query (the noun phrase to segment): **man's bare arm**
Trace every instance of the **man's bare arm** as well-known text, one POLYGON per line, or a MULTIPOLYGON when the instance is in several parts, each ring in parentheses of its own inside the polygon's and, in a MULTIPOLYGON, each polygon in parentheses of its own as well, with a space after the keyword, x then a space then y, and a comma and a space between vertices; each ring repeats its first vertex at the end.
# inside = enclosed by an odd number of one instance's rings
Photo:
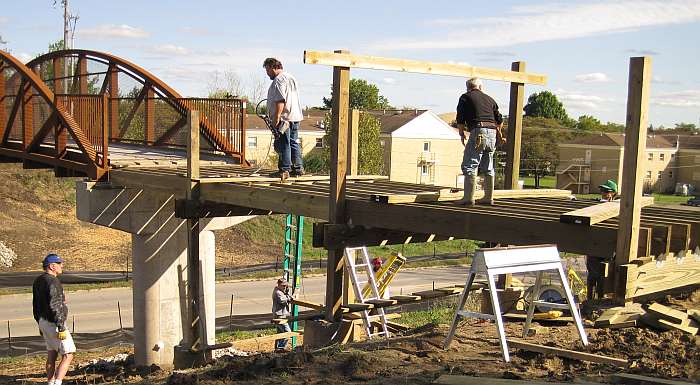
POLYGON ((274 117, 273 118, 273 127, 277 127, 279 125, 281 118, 282 113, 285 105, 285 100, 281 100, 276 102, 276 113, 274 117))

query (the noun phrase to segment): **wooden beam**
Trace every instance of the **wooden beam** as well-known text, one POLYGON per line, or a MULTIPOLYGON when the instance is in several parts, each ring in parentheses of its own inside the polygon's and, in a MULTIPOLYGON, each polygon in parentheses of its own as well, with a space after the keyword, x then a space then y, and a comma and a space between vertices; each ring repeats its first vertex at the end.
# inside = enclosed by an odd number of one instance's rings
MULTIPOLYGON (((591 206, 567 212, 560 215, 560 221, 563 223, 568 223, 589 226, 618 216, 620 212, 620 201, 614 201, 610 202, 606 202, 591 206)), ((641 208, 647 206, 654 204, 654 197, 641 197, 639 203, 641 208)))
POLYGON ((262 215, 270 215, 274 213, 270 210, 264 210, 244 207, 220 203, 195 200, 181 199, 176 199, 175 204, 175 217, 183 219, 204 218, 227 217, 241 216, 262 215))
MULTIPOLYGON (((423 203, 441 201, 454 201, 462 198, 463 192, 459 190, 446 189, 438 192, 429 192, 413 194, 371 194, 371 200, 375 202, 393 204, 400 203, 411 203, 418 202, 423 203)), ((509 189, 507 190, 495 190, 493 194, 493 199, 528 198, 546 197, 567 198, 572 195, 571 190, 548 189, 509 189)), ((475 199, 482 198, 484 193, 481 189, 480 191, 475 192, 475 199)))
POLYGON ((119 72, 115 64, 109 64, 107 76, 109 83, 109 109, 108 107, 109 117, 110 139, 120 139, 119 135, 119 75, 118 77, 119 72))
MULTIPOLYGON (((440 375, 432 384, 445 385, 570 385, 572 382, 552 382, 544 380, 539 381, 530 379, 526 380, 518 380, 499 378, 466 376, 462 375, 440 375)), ((461 357, 462 359, 467 360, 474 358, 481 358, 479 357, 461 357)), ((584 382, 579 384, 584 385, 584 382)))
POLYGON ((684 311, 680 311, 657 303, 653 303, 647 308, 647 312, 653 315, 657 318, 663 318, 675 323, 681 323, 685 321, 689 318, 688 313, 684 311))
POLYGON ((354 176, 358 175, 359 169, 358 157, 359 145, 359 126, 360 112, 356 109, 352 109, 350 113, 348 145, 348 159, 347 176, 354 176))
MULTIPOLYGON (((348 66, 335 66, 333 70, 332 115, 332 128, 330 173, 329 222, 333 224, 346 224, 346 186, 348 137, 349 85, 350 72, 348 66)), ((342 301, 343 274, 344 270, 343 259, 343 249, 328 249, 326 293, 326 318, 330 321, 339 321, 341 317, 340 309, 342 301)), ((348 51, 336 51, 337 54, 348 54, 348 51)))
MULTIPOLYGON (((57 57, 53 59, 52 63, 54 75, 53 86, 55 94, 66 93, 66 89, 67 79, 64 74, 65 66, 64 64, 65 58, 61 57, 57 57)), ((54 146, 57 157, 61 157, 66 153, 67 139, 67 129, 60 124, 56 124, 54 134, 54 146)))
POLYGON ((77 63, 77 72, 76 76, 78 76, 78 94, 87 94, 88 90, 87 59, 85 55, 79 55, 77 63))
POLYGON ((7 120, 6 99, 6 87, 7 79, 5 78, 4 63, 0 62, 0 144, 2 144, 2 139, 4 136, 4 132, 7 126, 7 120))
POLYGON ((418 243, 423 243, 435 241, 450 240, 454 238, 432 234, 426 234, 392 230, 377 228, 365 228, 364 226, 332 225, 327 223, 315 222, 313 228, 313 234, 312 243, 313 247, 336 248, 367 246, 388 245, 418 243))
POLYGON ((200 176, 200 145, 199 122, 199 111, 193 110, 188 110, 187 114, 188 130, 187 155, 187 177, 193 185, 200 176))
POLYGON ((546 354, 550 354, 563 357, 585 361, 611 365, 619 367, 627 367, 629 363, 626 359, 622 359, 587 353, 547 346, 533 344, 518 340, 508 340, 508 345, 518 349, 546 354))
POLYGON ((548 78, 544 75, 495 69, 458 64, 430 62, 359 55, 352 55, 348 52, 326 52, 306 50, 304 54, 304 64, 313 64, 326 65, 335 67, 358 68, 430 74, 463 77, 475 77, 492 80, 542 85, 546 84, 548 78))
MULTIPOLYGON (((521 82, 511 82, 509 107, 507 141, 506 145, 507 149, 507 156, 504 189, 517 189, 519 180, 520 162, 522 127, 522 118, 524 102, 524 84, 521 82)), ((512 62, 511 70, 524 74, 526 64, 524 61, 512 62)))
MULTIPOLYGON (((615 259, 616 266, 621 266, 637 258, 639 231, 641 211, 641 201, 643 186, 643 179, 645 156, 649 96, 651 80, 651 57, 636 57, 630 59, 627 112, 622 179, 621 187, 622 191, 622 199, 620 207, 619 226, 615 259)), ((616 278, 615 289, 615 297, 618 302, 624 301, 628 287, 627 283, 620 278, 616 278)))
POLYGON ((638 375, 634 374, 622 373, 617 373, 615 374, 611 374, 610 378, 614 384, 639 385, 694 385, 694 383, 683 381, 666 379, 656 378, 638 375))
POLYGON ((635 298, 642 298, 663 297, 664 293, 674 289, 678 289, 687 287, 689 290, 700 285, 700 259, 689 253, 682 259, 678 259, 671 257, 663 261, 652 261, 646 264, 639 266, 632 264, 623 265, 619 267, 622 277, 628 281, 626 294, 626 298, 630 299, 635 298))

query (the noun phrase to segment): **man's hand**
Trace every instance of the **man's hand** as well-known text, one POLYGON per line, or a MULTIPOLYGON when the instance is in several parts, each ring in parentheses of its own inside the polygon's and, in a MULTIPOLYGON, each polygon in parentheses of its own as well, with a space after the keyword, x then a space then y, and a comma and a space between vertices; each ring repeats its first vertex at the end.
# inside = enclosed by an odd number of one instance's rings
POLYGON ((460 137, 462 145, 465 146, 466 146, 465 141, 466 140, 465 127, 463 124, 458 124, 457 127, 460 137))
POLYGON ((63 331, 59 331, 57 334, 58 339, 61 340, 65 340, 67 337, 67 333, 64 329, 63 331))

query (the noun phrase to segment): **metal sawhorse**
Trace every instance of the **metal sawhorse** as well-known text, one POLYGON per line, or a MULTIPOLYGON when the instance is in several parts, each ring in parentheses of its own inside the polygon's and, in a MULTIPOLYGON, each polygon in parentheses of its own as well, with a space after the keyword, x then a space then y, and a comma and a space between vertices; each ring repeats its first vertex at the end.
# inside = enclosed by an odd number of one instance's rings
POLYGON ((587 345, 588 341, 575 303, 572 294, 556 245, 539 245, 535 246, 522 246, 481 249, 476 250, 465 287, 461 294, 449 333, 444 343, 444 349, 448 348, 454 336, 460 317, 471 317, 496 321, 502 353, 505 361, 510 361, 500 307, 495 282, 495 277, 501 274, 531 272, 537 272, 536 283, 531 295, 528 311, 523 333, 526 336, 531 323, 536 305, 545 305, 551 308, 569 309, 574 319, 583 344, 587 345), (477 274, 482 274, 487 276, 493 315, 463 310, 472 285, 477 274), (547 270, 557 270, 566 294, 567 304, 558 304, 540 301, 535 298, 541 287, 543 273, 547 270))

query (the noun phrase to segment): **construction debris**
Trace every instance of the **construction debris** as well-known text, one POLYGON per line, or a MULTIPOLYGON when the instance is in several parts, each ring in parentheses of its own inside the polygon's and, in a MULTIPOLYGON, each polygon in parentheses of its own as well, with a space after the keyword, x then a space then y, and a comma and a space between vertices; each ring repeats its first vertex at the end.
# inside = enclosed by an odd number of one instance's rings
POLYGON ((12 249, 7 246, 0 240, 0 266, 10 268, 13 264, 16 258, 16 253, 12 249))
POLYGON ((656 303, 652 303, 645 308, 638 304, 629 304, 624 307, 618 307, 607 309, 595 320, 594 327, 599 328, 616 328, 635 327, 643 324, 653 328, 666 331, 671 330, 676 330, 693 335, 697 334, 700 328, 700 325, 697 320, 699 311, 695 310, 681 311, 656 303))
POLYGON ((587 353, 575 351, 548 346, 533 344, 518 340, 510 340, 509 338, 508 343, 511 347, 546 354, 551 354, 567 358, 612 365, 622 367, 627 367, 629 362, 625 359, 622 359, 587 353))
POLYGON ((684 381, 662 379, 632 374, 618 373, 620 374, 614 374, 610 376, 611 382, 617 384, 640 385, 693 385, 692 383, 684 381))

